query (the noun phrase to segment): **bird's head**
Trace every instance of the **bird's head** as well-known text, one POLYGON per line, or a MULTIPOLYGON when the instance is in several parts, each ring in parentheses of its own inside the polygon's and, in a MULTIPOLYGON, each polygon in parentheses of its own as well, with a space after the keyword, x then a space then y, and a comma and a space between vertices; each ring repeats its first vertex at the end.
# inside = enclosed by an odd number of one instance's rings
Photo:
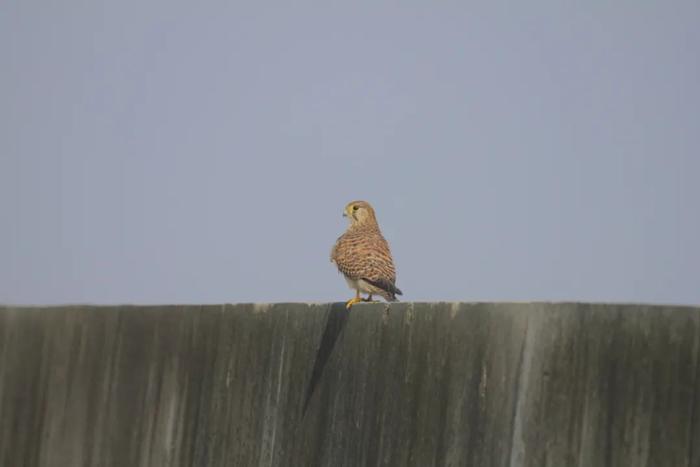
POLYGON ((343 216, 348 218, 352 225, 359 225, 371 222, 377 223, 376 222, 375 212, 369 203, 365 201, 354 201, 347 204, 344 210, 343 216))

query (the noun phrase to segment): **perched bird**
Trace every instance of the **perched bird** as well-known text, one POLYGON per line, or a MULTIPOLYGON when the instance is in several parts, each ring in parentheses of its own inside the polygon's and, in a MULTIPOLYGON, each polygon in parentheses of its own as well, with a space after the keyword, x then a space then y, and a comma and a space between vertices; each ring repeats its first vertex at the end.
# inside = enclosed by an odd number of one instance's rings
POLYGON ((396 301, 396 295, 402 295, 401 290, 396 287, 396 273, 388 243, 382 235, 373 209, 367 201, 353 201, 345 207, 343 215, 349 219, 350 225, 344 234, 338 238, 331 252, 331 262, 335 263, 339 270, 344 276, 350 288, 356 291, 356 296, 345 304, 347 308, 361 301, 372 301, 372 295, 379 295, 388 301, 396 301), (368 294, 366 300, 360 297, 361 292, 368 294))

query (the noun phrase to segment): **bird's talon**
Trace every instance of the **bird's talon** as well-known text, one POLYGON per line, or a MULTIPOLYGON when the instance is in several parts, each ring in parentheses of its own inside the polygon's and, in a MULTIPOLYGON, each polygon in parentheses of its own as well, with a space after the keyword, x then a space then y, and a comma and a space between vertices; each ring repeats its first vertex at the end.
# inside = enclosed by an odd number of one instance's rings
POLYGON ((357 297, 356 297, 352 299, 351 299, 346 302, 346 309, 350 309, 353 305, 362 301, 362 299, 357 297))

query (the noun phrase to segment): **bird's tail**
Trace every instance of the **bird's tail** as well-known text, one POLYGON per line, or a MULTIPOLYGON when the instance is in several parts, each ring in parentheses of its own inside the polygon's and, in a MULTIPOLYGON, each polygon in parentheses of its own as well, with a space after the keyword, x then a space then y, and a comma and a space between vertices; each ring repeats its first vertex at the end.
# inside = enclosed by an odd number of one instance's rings
POLYGON ((395 302, 399 301, 397 297, 395 296, 400 295, 402 295, 402 291, 396 287, 394 285, 389 296, 389 301, 394 302, 395 302))
POLYGON ((398 301, 395 295, 402 295, 402 291, 391 282, 386 280, 373 281, 371 280, 365 279, 366 281, 385 292, 383 295, 388 301, 398 301))

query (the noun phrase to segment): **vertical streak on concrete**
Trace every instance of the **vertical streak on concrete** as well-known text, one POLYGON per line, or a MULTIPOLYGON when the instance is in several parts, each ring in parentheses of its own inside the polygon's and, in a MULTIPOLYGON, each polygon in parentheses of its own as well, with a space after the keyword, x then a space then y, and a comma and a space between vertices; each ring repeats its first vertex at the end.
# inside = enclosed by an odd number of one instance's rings
POLYGON ((275 465, 274 462, 276 449, 274 449, 276 445, 275 441, 276 441, 277 428, 279 423, 279 417, 278 417, 280 402, 280 397, 282 385, 282 378, 284 363, 286 344, 286 337, 283 337, 281 348, 280 360, 277 377, 277 388, 275 394, 275 400, 274 421, 271 439, 271 445, 274 447, 271 451, 271 457, 269 465, 271 466, 275 465))
POLYGON ((526 324, 524 332, 525 334, 521 349, 518 366, 518 372, 515 386, 513 389, 517 398, 514 406, 512 420, 512 433, 510 443, 509 467, 519 467, 523 465, 523 461, 525 454, 525 448, 523 432, 524 428, 523 415, 524 407, 527 400, 532 360, 531 354, 534 336, 534 332, 530 330, 530 323, 531 319, 528 315, 525 322, 526 324))
POLYGON ((687 463, 688 467, 696 467, 700 466, 700 456, 698 447, 700 446, 700 430, 698 426, 700 422, 698 418, 700 410, 700 384, 700 336, 696 335, 694 348, 695 368, 695 374, 693 380, 693 388, 696 388, 691 404, 690 411, 690 421, 689 426, 687 463), (698 459, 694 458, 698 455, 698 459))
MULTIPOLYGON (((5 312, 4 320, 0 315, 0 415, 5 415, 1 409, 5 403, 7 390, 6 387, 9 387, 9 382, 8 370, 10 355, 10 342, 11 336, 10 332, 14 327, 14 317, 15 313, 12 308, 8 308, 5 312)), ((8 460, 5 455, 9 450, 7 436, 0 436, 0 464, 5 464, 8 460)), ((0 431, 4 431, 4 421, 0 418, 0 431)))
POLYGON ((283 371, 286 355, 286 329, 289 316, 289 312, 285 312, 284 325, 282 332, 282 338, 279 352, 276 352, 279 360, 276 377, 275 379, 270 378, 269 384, 272 385, 275 380, 277 388, 273 391, 271 386, 267 396, 264 419, 264 437, 269 443, 261 443, 261 447, 268 446, 268 448, 260 454, 260 467, 270 466, 274 466, 275 454, 277 446, 276 442, 277 428, 280 422, 279 413, 283 371), (274 393, 274 404, 270 403, 274 393))

